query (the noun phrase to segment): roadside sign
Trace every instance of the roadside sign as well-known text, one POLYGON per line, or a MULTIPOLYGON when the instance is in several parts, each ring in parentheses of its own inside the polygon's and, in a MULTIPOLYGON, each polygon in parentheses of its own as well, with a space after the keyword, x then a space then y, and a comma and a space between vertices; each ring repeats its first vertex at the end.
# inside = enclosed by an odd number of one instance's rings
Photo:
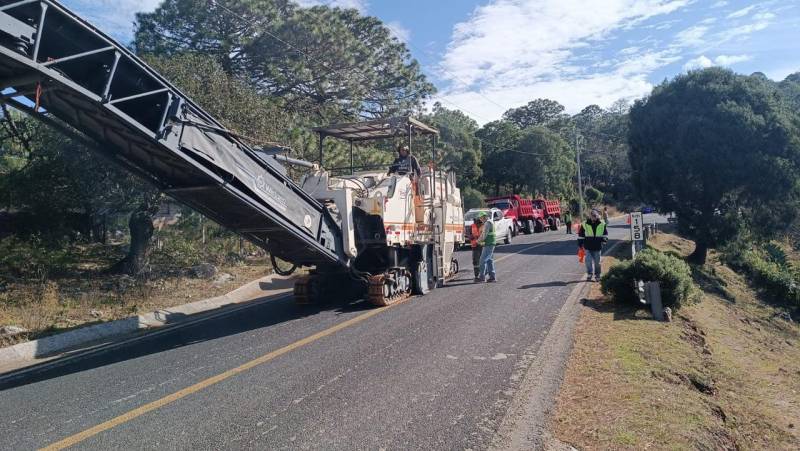
POLYGON ((631 239, 633 242, 640 241, 644 241, 643 226, 643 216, 641 212, 632 212, 630 226, 631 224, 631 239))

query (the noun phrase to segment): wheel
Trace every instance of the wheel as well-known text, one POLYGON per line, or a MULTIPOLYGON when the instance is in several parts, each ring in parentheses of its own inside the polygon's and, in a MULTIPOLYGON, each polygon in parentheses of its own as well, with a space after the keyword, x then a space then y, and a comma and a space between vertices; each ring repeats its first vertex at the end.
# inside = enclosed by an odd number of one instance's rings
POLYGON ((534 232, 536 233, 540 233, 544 232, 546 226, 545 225, 544 221, 540 220, 542 219, 537 219, 534 226, 534 232))
POLYGON ((520 228, 518 222, 515 220, 513 224, 513 236, 515 237, 519 234, 520 228))
POLYGON ((549 217, 547 223, 548 221, 548 226, 549 230, 557 230, 557 224, 555 218, 551 217, 549 217))
POLYGON ((506 245, 511 244, 512 236, 512 230, 510 227, 507 231, 507 233, 504 239, 504 242, 506 245))
POLYGON ((525 234, 529 234, 533 233, 534 229, 534 224, 532 220, 526 220, 525 223, 525 231, 524 229, 525 234))
POLYGON ((287 276, 292 275, 297 268, 297 265, 284 261, 270 253, 270 258, 274 272, 282 276, 287 276))

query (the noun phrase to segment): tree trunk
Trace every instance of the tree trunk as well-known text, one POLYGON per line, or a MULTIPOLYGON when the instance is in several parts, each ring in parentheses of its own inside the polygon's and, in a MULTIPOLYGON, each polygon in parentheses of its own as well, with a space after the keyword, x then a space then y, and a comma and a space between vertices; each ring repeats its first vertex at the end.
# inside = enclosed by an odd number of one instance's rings
POLYGON ((154 211, 148 204, 143 204, 132 213, 129 220, 129 226, 131 237, 130 246, 127 255, 110 269, 110 272, 132 275, 138 275, 145 269, 148 260, 152 237, 154 232, 153 219, 154 211))
POLYGON ((106 217, 105 213, 99 217, 92 215, 90 218, 92 231, 91 236, 93 242, 96 243, 106 244, 107 242, 106 217))
POLYGON ((700 241, 696 241, 695 248, 693 252, 687 258, 688 262, 700 265, 705 265, 707 257, 708 245, 700 241))
POLYGON ((500 195, 500 183, 501 182, 497 181, 495 187, 495 195, 496 197, 500 195))

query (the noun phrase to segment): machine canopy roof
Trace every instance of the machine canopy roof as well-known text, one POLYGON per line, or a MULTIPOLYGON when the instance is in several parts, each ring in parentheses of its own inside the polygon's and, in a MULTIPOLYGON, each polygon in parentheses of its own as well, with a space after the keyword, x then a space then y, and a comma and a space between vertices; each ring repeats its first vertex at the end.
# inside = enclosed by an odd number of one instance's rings
POLYGON ((438 135, 439 131, 409 116, 401 116, 376 120, 352 123, 346 123, 314 128, 315 132, 319 133, 322 138, 329 136, 350 141, 362 141, 392 138, 403 136, 408 136, 409 130, 413 133, 420 135, 438 135))

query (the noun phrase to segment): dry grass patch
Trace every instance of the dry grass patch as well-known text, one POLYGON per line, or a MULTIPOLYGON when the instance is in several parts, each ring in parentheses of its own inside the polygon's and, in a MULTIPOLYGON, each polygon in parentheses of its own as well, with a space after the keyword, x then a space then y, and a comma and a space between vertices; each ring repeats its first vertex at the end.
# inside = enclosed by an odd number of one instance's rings
MULTIPOLYGON (((695 278, 704 291, 703 302, 682 309, 671 324, 651 321, 648 312, 620 306, 603 297, 595 285, 587 299, 576 331, 574 347, 551 426, 555 438, 583 449, 797 449, 800 442, 800 327, 776 317, 777 309, 759 301, 744 279, 720 263, 717 255, 712 253, 709 264, 695 271, 695 278)), ((692 251, 693 243, 674 235, 660 234, 650 241, 653 246, 686 255, 692 251)))
POLYGON ((270 274, 269 267, 263 260, 248 264, 228 265, 218 267, 220 273, 227 273, 233 277, 229 280, 200 279, 190 277, 183 272, 176 272, 148 278, 133 278, 125 276, 111 275, 90 269, 71 275, 49 278, 43 281, 31 280, 18 280, 4 284, 0 294, 0 326, 12 325, 24 327, 30 332, 12 337, 0 338, 0 347, 95 323, 109 321, 222 295, 248 282, 270 274))

